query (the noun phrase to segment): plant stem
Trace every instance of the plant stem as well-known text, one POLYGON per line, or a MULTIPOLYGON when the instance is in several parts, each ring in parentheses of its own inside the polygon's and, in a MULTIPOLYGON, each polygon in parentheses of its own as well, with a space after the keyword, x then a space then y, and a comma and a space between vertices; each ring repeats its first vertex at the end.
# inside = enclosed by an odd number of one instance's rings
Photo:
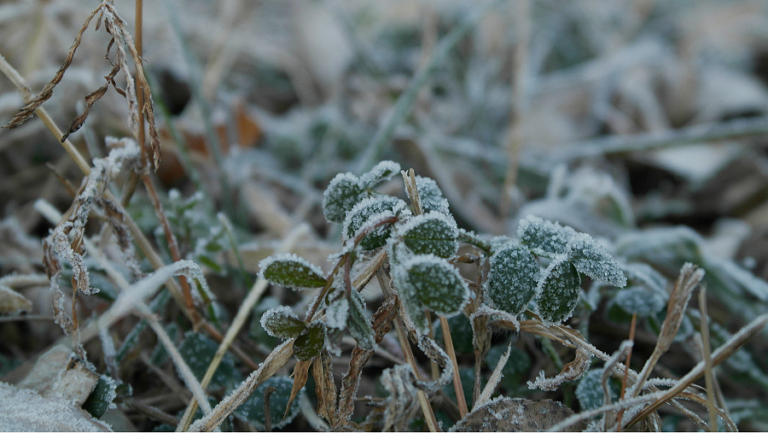
POLYGON ((457 402, 462 420, 467 415, 468 409, 459 372, 458 364, 456 358, 454 347, 452 341, 449 325, 447 320, 444 316, 440 316, 440 321, 447 353, 452 360, 453 368, 453 381, 455 390, 457 397, 457 402))

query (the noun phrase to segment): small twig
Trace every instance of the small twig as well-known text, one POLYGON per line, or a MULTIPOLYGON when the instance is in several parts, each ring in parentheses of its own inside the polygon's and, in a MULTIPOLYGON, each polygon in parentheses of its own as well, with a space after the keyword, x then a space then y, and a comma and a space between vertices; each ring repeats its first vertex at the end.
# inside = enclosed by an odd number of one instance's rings
MULTIPOLYGON (((625 394, 627 387, 627 380, 629 375, 626 372, 630 371, 630 365, 633 347, 634 346, 630 346, 628 350, 625 366, 625 373, 622 379, 622 385, 619 400, 624 400, 625 394)), ((634 345, 634 340, 636 327, 637 317, 637 313, 633 313, 632 319, 630 327, 629 339, 634 345)), ((621 432, 624 409, 618 412, 617 421, 617 431, 621 432)))
POLYGON ((265 429, 266 432, 272 432, 272 423, 270 407, 270 397, 272 393, 277 389, 272 386, 266 388, 264 395, 264 399, 265 429))
POLYGON ((141 402, 135 399, 132 399, 126 404, 131 408, 153 420, 170 425, 175 428, 179 421, 173 416, 161 410, 147 404, 141 402))

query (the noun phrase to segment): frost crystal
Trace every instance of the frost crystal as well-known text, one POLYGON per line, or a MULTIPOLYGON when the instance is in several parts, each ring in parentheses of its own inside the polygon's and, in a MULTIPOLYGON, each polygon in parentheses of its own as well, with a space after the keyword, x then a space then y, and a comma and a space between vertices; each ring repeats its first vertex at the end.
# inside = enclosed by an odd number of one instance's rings
POLYGON ((401 166, 395 162, 386 160, 380 162, 376 165, 368 172, 360 176, 359 183, 363 188, 372 188, 377 184, 387 180, 391 179, 393 175, 397 173, 401 170, 401 166))
POLYGON ((439 212, 447 215, 450 214, 448 201, 444 197, 436 182, 432 179, 416 175, 416 185, 420 200, 422 209, 425 213, 432 211, 439 212))
POLYGON ((530 252, 524 247, 518 244, 507 244, 504 248, 493 254, 490 259, 490 270, 486 284, 486 291, 495 306, 513 315, 521 313, 535 294, 538 283, 540 271, 539 264, 530 252))
POLYGON ((326 309, 326 314, 325 318, 326 324, 329 328, 339 329, 342 330, 346 328, 349 311, 349 302, 346 298, 342 297, 331 302, 326 309))
POLYGON ((325 286, 326 280, 323 276, 323 272, 319 267, 296 255, 291 253, 278 253, 263 260, 259 263, 260 273, 260 277, 265 279, 271 283, 296 289, 311 289, 325 286))
POLYGON ((293 338, 299 335, 306 327, 304 322, 299 319, 292 309, 286 306, 279 306, 265 312, 262 316, 260 322, 262 326, 270 336, 280 338, 293 338))
POLYGON ((403 238, 405 244, 409 248, 416 254, 433 254, 439 257, 448 258, 454 255, 458 248, 458 244, 456 240, 458 236, 458 229, 454 220, 448 215, 436 212, 430 212, 423 215, 419 215, 411 218, 404 223, 396 227, 396 235, 403 238))
POLYGON ((324 193, 322 204, 324 215, 329 222, 335 222, 339 223, 343 222, 346 215, 361 199, 367 196, 365 187, 361 186, 357 177, 350 173, 340 173, 333 178, 324 193))

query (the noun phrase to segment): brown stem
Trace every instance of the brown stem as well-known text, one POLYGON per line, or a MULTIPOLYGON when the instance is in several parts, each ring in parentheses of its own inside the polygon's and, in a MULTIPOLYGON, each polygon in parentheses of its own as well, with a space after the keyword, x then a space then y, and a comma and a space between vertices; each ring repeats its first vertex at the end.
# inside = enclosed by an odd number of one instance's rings
POLYGON ((460 413, 462 419, 467 415, 468 409, 459 372, 458 365, 448 322, 446 318, 440 315, 440 322, 442 330, 447 353, 452 360, 453 368, 453 381, 460 413))

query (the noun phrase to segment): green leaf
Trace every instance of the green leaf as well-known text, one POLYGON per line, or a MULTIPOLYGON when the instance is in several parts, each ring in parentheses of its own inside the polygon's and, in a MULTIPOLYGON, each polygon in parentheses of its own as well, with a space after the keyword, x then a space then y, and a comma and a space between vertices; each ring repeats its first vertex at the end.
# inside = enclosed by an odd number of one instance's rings
POLYGON ((280 306, 269 310, 263 314, 260 321, 262 326, 270 336, 281 338, 294 338, 299 336, 306 328, 306 323, 298 318, 294 312, 288 306, 280 306))
MULTIPOLYGON (((581 412, 595 409, 603 406, 605 402, 605 394, 601 382, 603 371, 602 369, 593 369, 588 372, 582 377, 577 386, 575 393, 581 407, 581 412)), ((611 401, 615 401, 620 392, 620 387, 617 382, 609 378, 609 390, 611 394, 611 401)))
POLYGON ((451 316, 460 312, 469 299, 469 289, 463 278, 455 267, 451 266, 448 262, 433 255, 423 255, 413 257, 405 262, 406 282, 423 306, 443 316, 451 316))
POLYGON ((455 254, 458 248, 458 243, 456 242, 458 235, 458 230, 455 222, 451 217, 441 213, 435 212, 430 213, 413 217, 403 224, 397 227, 397 235, 403 238, 405 244, 414 254, 431 254, 443 258, 450 258, 455 254))
POLYGON ((324 287, 328 281, 323 277, 323 273, 321 269, 302 258, 290 253, 281 253, 269 257, 258 263, 261 270, 261 277, 273 284, 296 289, 308 289, 324 287))
POLYGON ((349 331, 351 336, 357 340, 359 346, 363 349, 370 350, 374 348, 375 344, 375 335, 367 313, 365 302, 361 294, 354 289, 351 293, 351 298, 349 304, 349 313, 347 321, 349 331))
POLYGON ((340 173, 333 178, 324 193, 322 204, 324 215, 329 222, 342 223, 350 210, 360 201, 368 196, 365 187, 361 185, 357 177, 350 173, 340 173))
POLYGON ((572 313, 579 300, 581 279, 577 269, 568 261, 563 260, 561 261, 553 261, 544 273, 538 289, 537 300, 540 315, 545 321, 553 323, 560 323, 568 319, 572 313))
MULTIPOLYGON (((523 379, 528 377, 529 372, 531 365, 531 360, 528 353, 511 345, 509 359, 502 370, 503 376, 500 384, 508 391, 515 391, 520 385, 523 379)), ((506 345, 498 345, 490 348, 487 353, 484 359, 489 369, 494 369, 497 365, 502 356, 506 353, 507 349, 506 345)))
MULTIPOLYGON (((470 321, 464 314, 458 314, 449 318, 447 318, 454 348, 457 353, 471 353, 474 351, 473 340, 473 333, 470 321)), ((435 341, 440 342, 444 341, 442 330, 442 326, 436 320, 435 341)))
POLYGON ((637 314, 638 317, 643 318, 659 312, 666 306, 667 300, 658 293, 644 287, 634 286, 618 291, 614 299, 615 304, 625 312, 630 315, 637 314))
POLYGON ((112 404, 114 408, 113 401, 117 394, 116 392, 117 384, 114 379, 106 375, 101 375, 94 389, 83 404, 82 408, 96 418, 100 418, 112 404))
POLYGON ((266 421, 264 400, 265 392, 270 386, 276 389, 269 396, 270 403, 269 407, 269 411, 273 429, 281 429, 293 421, 300 411, 300 407, 299 403, 305 392, 303 388, 297 397, 292 403, 289 410, 284 418, 290 397, 294 381, 290 378, 282 376, 274 376, 267 380, 262 384, 258 386, 245 402, 234 410, 234 415, 240 419, 249 423, 259 430, 264 430, 266 421))
POLYGON ((535 294, 538 284, 540 273, 540 267, 535 257, 524 247, 518 244, 510 243, 493 254, 490 259, 490 270, 486 286, 486 292, 496 307, 514 315, 520 314, 526 307, 535 294))
POLYGON ((360 176, 359 183, 363 188, 372 188, 382 182, 390 179, 394 175, 401 171, 401 166, 396 162, 384 160, 380 162, 376 165, 368 172, 360 176))
MULTIPOLYGON (((202 334, 190 331, 185 334, 185 338, 179 348, 179 352, 188 365, 192 373, 198 380, 202 380, 218 348, 218 344, 208 337, 202 334)), ((241 381, 242 377, 235 368, 233 356, 228 353, 224 356, 210 383, 209 388, 214 389, 227 388, 241 381)))
POLYGON ((294 354, 299 361, 307 361, 312 359, 319 354, 323 348, 325 340, 325 333, 326 327, 323 322, 313 322, 306 327, 296 339, 294 346, 294 354))
MULTIPOLYGON (((390 214, 394 215, 397 210, 405 208, 405 204, 401 199, 385 195, 369 198, 362 201, 355 205, 353 209, 348 213, 344 221, 343 231, 346 239, 354 239, 360 229, 369 224, 369 221, 376 222, 379 218, 390 214)), ((385 245, 387 240, 391 234, 391 224, 386 224, 376 228, 362 239, 359 245, 363 250, 371 250, 385 245)))

